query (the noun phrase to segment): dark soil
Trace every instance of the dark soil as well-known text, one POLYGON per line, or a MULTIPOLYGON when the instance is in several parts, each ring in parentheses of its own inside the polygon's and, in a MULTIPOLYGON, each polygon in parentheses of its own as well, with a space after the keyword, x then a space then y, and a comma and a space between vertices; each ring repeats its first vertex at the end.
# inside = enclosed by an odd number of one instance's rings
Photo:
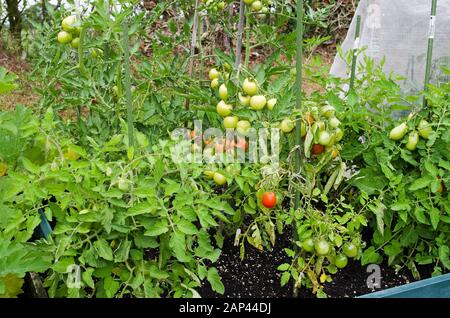
MULTIPOLYGON (((225 295, 220 295, 212 291, 209 284, 205 283, 199 291, 202 297, 207 298, 281 298, 292 297, 292 284, 280 287, 280 272, 276 270, 280 264, 291 261, 282 249, 292 246, 289 235, 279 235, 274 250, 270 252, 265 251, 261 252, 247 244, 244 261, 240 261, 239 247, 234 246, 231 239, 225 240, 221 256, 217 262, 216 266, 221 276, 225 289, 225 295)), ((367 279, 371 273, 367 273, 367 266, 362 267, 358 261, 350 261, 346 268, 333 275, 333 281, 324 285, 324 290, 328 297, 338 298, 353 297, 409 283, 414 281, 410 272, 405 269, 396 274, 395 269, 384 264, 380 264, 381 276, 381 287, 374 290, 367 287, 367 279)), ((299 292, 299 298, 315 298, 312 292, 303 287, 299 292)), ((432 268, 420 268, 422 279, 429 278, 432 268)))

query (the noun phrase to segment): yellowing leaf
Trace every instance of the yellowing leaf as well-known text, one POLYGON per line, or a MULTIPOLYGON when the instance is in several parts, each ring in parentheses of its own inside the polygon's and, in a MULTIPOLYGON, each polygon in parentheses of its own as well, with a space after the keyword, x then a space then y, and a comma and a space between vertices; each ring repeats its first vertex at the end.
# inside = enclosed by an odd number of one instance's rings
POLYGON ((6 176, 7 169, 7 165, 3 163, 0 162, 0 177, 4 176, 5 174, 6 176))
POLYGON ((4 277, 0 277, 0 282, 3 286, 3 293, 0 294, 0 298, 15 298, 20 294, 22 293, 22 288, 24 281, 23 279, 13 274, 9 274, 4 277))
POLYGON ((329 276, 324 273, 323 272, 320 276, 320 282, 323 283, 327 281, 328 277, 329 276))

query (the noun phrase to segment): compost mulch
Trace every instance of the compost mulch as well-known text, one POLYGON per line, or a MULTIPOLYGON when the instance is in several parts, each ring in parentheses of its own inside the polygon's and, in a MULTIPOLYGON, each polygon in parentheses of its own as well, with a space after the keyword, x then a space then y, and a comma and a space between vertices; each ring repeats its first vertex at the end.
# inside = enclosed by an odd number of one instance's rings
MULTIPOLYGON (((216 266, 221 276, 225 289, 225 294, 221 295, 214 292, 208 283, 204 284, 199 291, 200 295, 205 298, 287 298, 292 297, 292 283, 281 288, 280 281, 281 274, 276 268, 281 264, 290 261, 283 249, 291 247, 292 243, 289 235, 279 235, 273 251, 260 251, 247 244, 245 251, 245 258, 241 261, 238 247, 234 246, 232 239, 225 240, 221 256, 217 261, 216 266)), ((409 283, 415 281, 407 268, 396 273, 395 269, 384 264, 380 264, 381 274, 381 288, 372 289, 367 287, 367 279, 372 272, 368 273, 366 266, 361 266, 358 261, 350 261, 347 266, 332 277, 332 282, 324 284, 324 290, 328 297, 339 298, 355 297, 377 291, 409 283)), ((298 294, 298 298, 315 298, 311 291, 303 287, 298 294)), ((422 279, 430 278, 431 268, 421 268, 422 279)))

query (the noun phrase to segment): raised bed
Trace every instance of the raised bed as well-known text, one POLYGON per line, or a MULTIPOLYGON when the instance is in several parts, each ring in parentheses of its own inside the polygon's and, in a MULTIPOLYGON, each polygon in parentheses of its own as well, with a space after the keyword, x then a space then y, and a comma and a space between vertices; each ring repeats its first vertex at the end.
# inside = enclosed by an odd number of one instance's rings
POLYGON ((450 298, 450 274, 445 274, 439 276, 427 279, 422 280, 415 282, 369 294, 364 295, 359 298, 450 298))

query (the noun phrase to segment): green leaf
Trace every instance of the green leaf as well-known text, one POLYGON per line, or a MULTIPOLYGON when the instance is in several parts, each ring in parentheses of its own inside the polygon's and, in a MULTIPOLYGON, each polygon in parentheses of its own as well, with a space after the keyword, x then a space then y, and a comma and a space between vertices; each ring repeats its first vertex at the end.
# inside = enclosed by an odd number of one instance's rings
POLYGON ((176 232, 173 232, 170 239, 169 244, 172 249, 173 253, 177 259, 181 262, 188 262, 192 259, 186 254, 186 248, 185 235, 178 231, 174 231, 176 232))
POLYGON ((282 272, 284 273, 282 274, 280 283, 282 287, 286 285, 289 282, 291 275, 289 271, 284 271, 286 272, 282 272))
POLYGON ((428 225, 429 223, 425 215, 425 211, 424 209, 420 207, 416 207, 415 211, 414 209, 414 214, 417 220, 418 221, 423 224, 427 224, 428 225))
POLYGON ((184 219, 180 221, 177 224, 178 229, 185 234, 190 235, 194 235, 198 233, 198 230, 195 225, 188 221, 184 219))
POLYGON ((417 179, 413 182, 409 188, 410 191, 414 191, 425 188, 426 187, 430 184, 432 180, 431 179, 426 177, 422 177, 422 178, 417 179))
POLYGON ((144 235, 149 236, 158 236, 167 232, 168 232, 169 228, 168 225, 168 221, 165 219, 158 219, 145 231, 144 235))
POLYGON ((109 276, 104 279, 104 283, 103 284, 106 295, 106 297, 111 298, 113 298, 116 294, 120 287, 120 284, 116 281, 110 276, 109 276))
POLYGON ((38 174, 40 171, 39 167, 35 165, 28 159, 24 157, 22 157, 22 162, 25 168, 26 169, 30 172, 34 174, 38 174))
POLYGON ((49 252, 42 250, 37 247, 32 245, 13 242, 0 238, 0 277, 10 274, 15 274, 20 277, 24 277, 25 273, 32 271, 37 272, 42 272, 46 270, 50 267, 53 258, 49 252))
POLYGON ((169 275, 166 271, 159 269, 156 265, 152 265, 150 268, 149 272, 151 277, 161 280, 167 279, 169 276, 169 275))
POLYGON ((225 290, 224 286, 222 282, 219 274, 216 268, 215 267, 211 267, 208 271, 207 278, 208 282, 210 283, 213 290, 218 293, 223 295, 225 290))
POLYGON ((154 215, 157 210, 158 206, 157 201, 154 197, 152 199, 139 203, 132 207, 128 209, 127 214, 129 216, 134 216, 143 214, 147 214, 154 215))
POLYGON ((440 210, 439 210, 436 208, 431 208, 429 214, 430 214, 430 218, 431 224, 434 230, 436 230, 440 220, 440 210))
POLYGON ((374 249, 376 248, 372 246, 370 247, 364 251, 362 256, 361 263, 362 266, 370 264, 376 264, 380 262, 381 262, 382 258, 380 254, 374 249))
POLYGON ((95 286, 95 284, 92 278, 92 273, 94 272, 94 268, 87 268, 82 274, 82 278, 83 280, 86 284, 88 286, 91 288, 94 288, 95 286))
POLYGON ((99 256, 107 260, 112 261, 113 261, 113 252, 110 246, 106 240, 102 238, 98 240, 93 244, 93 245, 99 256))
POLYGON ((285 271, 289 269, 290 265, 286 263, 279 265, 277 269, 277 270, 281 271, 285 271))
POLYGON ((448 246, 442 245, 440 246, 439 247, 439 258, 441 262, 446 268, 446 269, 450 270, 450 249, 448 246))
POLYGON ((385 206, 381 201, 377 200, 374 205, 370 205, 369 207, 371 211, 375 214, 377 223, 377 228, 379 232, 383 235, 384 235, 384 213, 386 208, 385 206))
POLYGON ((120 242, 119 248, 115 251, 114 256, 114 261, 117 262, 125 262, 129 257, 129 253, 131 246, 131 241, 129 241, 125 239, 120 242))

